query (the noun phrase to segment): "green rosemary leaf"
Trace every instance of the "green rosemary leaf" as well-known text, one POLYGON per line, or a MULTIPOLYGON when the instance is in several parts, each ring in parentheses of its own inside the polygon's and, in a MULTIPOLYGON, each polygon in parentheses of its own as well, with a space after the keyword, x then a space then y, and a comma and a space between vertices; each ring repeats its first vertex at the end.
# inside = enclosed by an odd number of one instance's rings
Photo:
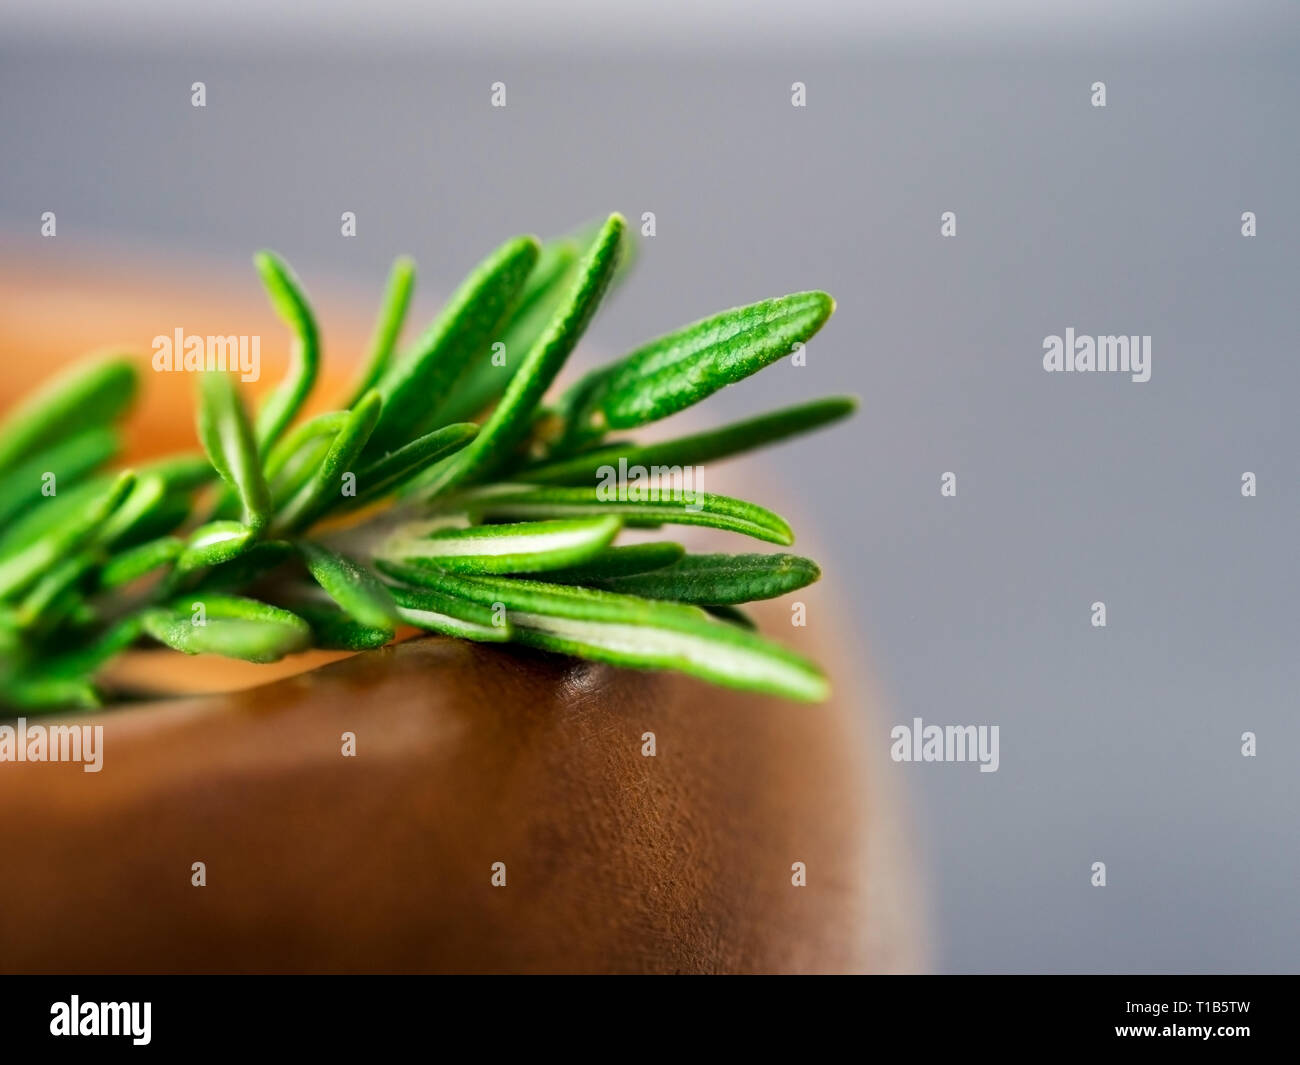
POLYGON ((176 562, 175 573, 182 574, 232 561, 244 554, 254 540, 255 532, 238 521, 218 520, 202 525, 191 534, 176 562))
POLYGON ((570 422, 570 439, 577 439, 612 428, 624 429, 640 426, 678 412, 792 352, 794 344, 806 341, 818 331, 833 311, 834 301, 826 293, 813 291, 767 300, 702 320, 647 344, 611 367, 602 368, 576 384, 562 403, 570 422))
POLYGON ((346 509, 371 503, 396 491, 409 481, 467 445, 478 434, 478 426, 471 423, 455 423, 418 438, 377 460, 362 470, 357 477, 357 494, 355 498, 342 500, 340 506, 346 509))
MULTIPOLYGON (((139 485, 124 510, 111 544, 115 548, 129 547, 172 531, 190 519, 195 491, 215 481, 221 483, 214 465, 204 454, 193 454, 150 462, 137 467, 139 485)), ((230 500, 232 513, 219 515, 224 517, 237 515, 237 497, 228 485, 222 484, 225 498, 230 500)))
MULTIPOLYGON (((111 548, 126 547, 149 537, 148 531, 156 526, 168 503, 166 482, 158 475, 137 473, 135 484, 131 491, 107 521, 100 535, 100 541, 111 548)), ((180 520, 188 513, 188 505, 182 504, 180 520)), ((169 512, 173 517, 177 511, 173 508, 169 512)))
POLYGON ((328 512, 336 503, 347 498, 343 493, 346 475, 355 473, 353 468, 380 420, 383 401, 378 391, 371 391, 355 406, 333 440, 323 460, 313 475, 282 509, 277 519, 277 527, 292 532, 302 531, 328 512))
POLYGON ((67 607, 78 597, 77 588, 97 562, 93 552, 83 551, 62 559, 45 572, 22 600, 18 608, 18 624, 25 629, 35 628, 38 624, 49 620, 51 615, 67 607))
POLYGON ((739 555, 701 554, 687 555, 671 566, 650 572, 599 580, 599 586, 610 590, 652 599, 711 605, 733 605, 777 597, 812 583, 820 577, 820 568, 812 560, 789 554, 745 554, 739 555))
POLYGON ((536 264, 511 313, 500 338, 504 348, 504 363, 493 359, 494 352, 487 348, 476 354, 445 403, 438 405, 434 424, 471 420, 480 415, 504 392, 515 369, 541 336, 565 295, 567 284, 579 260, 579 246, 570 239, 544 243, 536 264))
POLYGON ((380 311, 372 337, 369 352, 358 380, 345 404, 349 408, 353 406, 382 379, 390 364, 393 351, 405 320, 415 279, 415 264, 409 257, 403 256, 395 260, 391 269, 380 311))
POLYGON ((716 461, 822 427, 847 416, 856 409, 857 401, 851 397, 832 397, 790 407, 721 428, 666 441, 637 446, 630 444, 609 445, 560 460, 527 467, 513 477, 517 481, 577 485, 597 483, 601 466, 618 468, 621 459, 628 467, 641 466, 649 470, 655 467, 679 467, 716 461))
POLYGON ((246 413, 231 378, 221 372, 204 373, 201 378, 198 423, 199 437, 210 460, 221 476, 237 493, 243 508, 243 523, 255 531, 260 531, 270 519, 271 501, 246 413))
POLYGON ((111 479, 97 477, 80 483, 51 497, 40 497, 23 513, 14 518, 0 533, 0 558, 12 555, 28 547, 43 537, 64 526, 102 494, 111 479))
POLYGON ((123 413, 134 397, 137 382, 135 368, 130 359, 118 352, 90 358, 69 367, 48 384, 13 410, 0 425, 0 470, 7 469, 19 461, 63 439, 71 426, 80 431, 111 423, 123 413))
POLYGON ((732 625, 716 622, 697 607, 641 599, 615 593, 516 579, 454 576, 447 574, 440 577, 444 591, 481 603, 498 602, 505 605, 514 640, 533 646, 636 668, 672 668, 729 686, 761 691, 807 701, 823 700, 829 691, 825 676, 805 658, 732 625))
POLYGON ((703 604, 702 607, 706 612, 724 622, 737 625, 743 629, 751 631, 757 631, 757 624, 750 616, 736 606, 723 604, 703 604))
POLYGON ((7 686, 4 692, 4 702, 29 713, 70 709, 94 709, 101 704, 91 682, 84 678, 37 677, 23 678, 7 686))
POLYGON ((140 476, 157 476, 163 481, 169 494, 190 492, 211 482, 217 473, 210 460, 204 455, 195 453, 173 456, 140 465, 137 470, 140 476))
POLYGON ((388 629, 390 637, 397 618, 396 606, 387 590, 371 572, 351 559, 334 553, 312 542, 302 541, 298 546, 308 570, 321 587, 338 606, 362 626, 373 629, 388 629))
POLYGON ((304 619, 311 628, 313 646, 329 650, 363 651, 379 648, 388 643, 394 636, 394 629, 387 626, 377 627, 364 625, 331 604, 295 600, 290 603, 295 613, 304 619))
POLYGON ((311 628, 298 616, 284 609, 244 597, 210 594, 193 602, 181 599, 166 607, 149 610, 142 615, 142 625, 148 634, 163 643, 187 654, 208 653, 255 662, 271 662, 310 646, 311 628))
POLYGON ((264 401, 256 419, 256 436, 259 452, 265 454, 295 417, 313 388, 318 372, 320 352, 319 336, 316 321, 301 283, 287 263, 271 251, 263 250, 254 255, 254 263, 276 313, 294 334, 290 368, 284 379, 264 401))
POLYGON ((273 511, 280 512, 316 477, 334 443, 335 435, 318 436, 309 441, 289 460, 273 482, 268 482, 271 493, 273 511))
POLYGON ((516 305, 511 313, 507 333, 517 332, 525 322, 532 321, 529 331, 534 342, 541 334, 564 296, 567 283, 580 260, 582 251, 596 237, 597 225, 590 235, 591 239, 581 245, 568 237, 546 241, 516 305))
POLYGON ((534 237, 518 237, 503 244, 474 269, 433 323, 417 341, 411 351, 385 373, 378 384, 385 401, 383 415, 374 435, 371 455, 399 446, 426 429, 436 407, 454 386, 471 357, 488 347, 538 259, 539 244, 534 237))
POLYGON ((578 565, 547 573, 546 579, 555 583, 580 584, 656 570, 673 564, 684 556, 686 550, 679 542, 657 541, 607 548, 578 565))
POLYGON ((426 562, 446 571, 475 574, 538 572, 571 566, 591 557, 609 545, 621 528, 620 519, 612 516, 453 528, 437 527, 430 531, 424 522, 401 526, 376 552, 377 556, 392 561, 409 563, 426 562))
POLYGON ((176 560, 185 548, 185 542, 174 536, 163 536, 124 551, 107 561, 101 569, 98 576, 99 587, 106 590, 122 587, 176 560))
POLYGON ((349 411, 331 411, 316 416, 294 427, 271 448, 264 465, 264 476, 269 485, 275 486, 299 470, 294 469, 295 460, 300 460, 311 442, 325 439, 326 443, 336 435, 348 421, 349 411))
MULTIPOLYGON (((440 588, 428 587, 415 588, 390 585, 390 591, 398 607, 399 617, 409 624, 425 630, 480 642, 506 642, 513 636, 503 608, 491 602, 481 603, 447 593, 440 588)), ((403 573, 407 568, 388 565, 381 567, 395 576, 403 573)), ((429 570, 423 576, 427 579, 429 570)))
POLYGON ((8 679, 16 670, 17 660, 24 648, 24 635, 21 630, 18 611, 14 605, 0 604, 0 689, 4 686, 8 679))
POLYGON ((424 495, 432 496, 452 485, 495 473, 528 431, 535 409, 591 320, 616 268, 625 221, 616 213, 608 218, 584 259, 566 297, 552 317, 549 325, 514 373, 501 400, 474 441, 427 486, 424 495))
POLYGON ((121 437, 110 427, 96 426, 80 432, 25 459, 0 476, 0 523, 6 522, 42 497, 72 487, 88 474, 108 463, 119 450, 121 437))
POLYGON ((175 494, 168 494, 163 499, 137 515, 108 545, 111 551, 125 550, 165 535, 178 529, 191 518, 192 506, 189 500, 175 494))
MULTIPOLYGON (((134 483, 130 491, 97 532, 96 541, 113 550, 126 548, 171 530, 183 521, 189 513, 189 504, 180 493, 169 493, 164 474, 142 470, 136 471, 134 483)), ((14 522, 0 544, 0 555, 12 553, 63 526, 115 484, 116 474, 104 474, 76 484, 73 488, 48 499, 43 498, 22 517, 14 522)))
POLYGON ((504 484, 487 487, 459 495, 447 503, 480 519, 503 520, 592 516, 599 513, 621 516, 628 526, 654 527, 665 524, 706 526, 739 533, 784 546, 793 543, 793 533, 784 519, 760 506, 730 497, 699 492, 681 494, 681 498, 653 501, 603 499, 601 489, 504 484))
MULTIPOLYGON (((638 239, 634 231, 625 227, 621 235, 618 260, 611 282, 611 287, 621 284, 636 263, 639 251, 638 239)), ((589 250, 600 237, 604 220, 594 219, 578 227, 562 239, 572 242, 583 252, 589 250)))
POLYGON ((94 542, 105 522, 132 489, 136 476, 130 472, 124 472, 85 503, 63 523, 48 529, 38 538, 22 549, 0 560, 0 598, 10 598, 23 592, 58 561, 94 542))

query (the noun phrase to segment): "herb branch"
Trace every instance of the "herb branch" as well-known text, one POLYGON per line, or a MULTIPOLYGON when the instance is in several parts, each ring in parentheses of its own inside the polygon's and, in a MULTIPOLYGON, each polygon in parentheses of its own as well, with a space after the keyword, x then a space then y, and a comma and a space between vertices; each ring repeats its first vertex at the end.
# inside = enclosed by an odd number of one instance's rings
POLYGON ((265 663, 311 647, 361 650, 384 645, 405 625, 470 640, 516 643, 630 667, 676 669, 717 683, 811 701, 827 696, 827 680, 813 663, 759 635, 739 605, 796 591, 819 578, 817 564, 793 554, 691 554, 671 540, 618 544, 626 529, 696 524, 787 547, 795 537, 783 518, 753 503, 705 492, 603 494, 599 483, 611 468, 693 468, 831 424, 854 411, 852 398, 825 398, 690 436, 643 444, 605 439, 676 413, 783 357, 820 330, 835 306, 824 292, 806 292, 763 301, 686 326, 588 374, 548 404, 546 397, 610 287, 623 277, 629 240, 622 217, 613 214, 600 227, 544 244, 529 236, 506 241, 475 268, 433 322, 404 350, 399 343, 416 276, 411 260, 394 263, 370 345, 343 410, 299 419, 318 376, 321 343, 310 301, 290 267, 268 250, 253 260, 274 308, 291 333, 291 368, 254 413, 247 409, 232 375, 209 371, 200 380, 197 421, 203 455, 181 455, 122 472, 109 469, 121 447, 119 428, 138 387, 136 363, 119 352, 98 355, 66 372, 12 411, 0 426, 0 701, 29 712, 101 705, 94 677, 112 658, 143 642, 265 663))

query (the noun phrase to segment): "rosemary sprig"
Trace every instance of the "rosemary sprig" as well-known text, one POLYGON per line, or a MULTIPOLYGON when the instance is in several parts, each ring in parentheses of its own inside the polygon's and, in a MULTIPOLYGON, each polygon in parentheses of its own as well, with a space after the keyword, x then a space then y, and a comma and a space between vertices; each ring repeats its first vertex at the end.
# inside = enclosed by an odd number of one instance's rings
POLYGON ((791 554, 690 555, 674 541, 615 544, 626 528, 698 524, 788 546, 794 535, 783 518, 755 504, 704 492, 609 495, 609 470, 695 467, 830 424, 853 412, 846 396, 808 403, 659 444, 607 443, 604 436, 664 418, 765 367, 817 332, 834 309, 830 296, 814 291, 763 301, 687 326, 587 375, 547 407, 545 397, 628 258, 630 240, 623 218, 613 214, 602 224, 546 244, 526 236, 507 241, 478 265, 430 326, 397 356, 415 274, 410 259, 395 262, 369 349, 341 410, 297 420, 318 376, 320 343, 314 313, 292 269, 270 251, 254 259, 276 312, 292 331, 290 371, 251 418, 229 373, 205 373, 199 387, 198 436, 205 455, 181 455, 129 471, 103 472, 119 450, 118 424, 137 389, 135 362, 115 352, 77 366, 13 410, 0 429, 0 704, 29 711, 99 703, 94 676, 114 656, 150 638, 178 650, 267 662, 312 646, 364 650, 390 641, 402 624, 470 640, 517 643, 636 668, 674 668, 723 684, 807 700, 824 698, 827 680, 811 662, 759 636, 738 605, 795 591, 820 577, 815 563, 791 554))

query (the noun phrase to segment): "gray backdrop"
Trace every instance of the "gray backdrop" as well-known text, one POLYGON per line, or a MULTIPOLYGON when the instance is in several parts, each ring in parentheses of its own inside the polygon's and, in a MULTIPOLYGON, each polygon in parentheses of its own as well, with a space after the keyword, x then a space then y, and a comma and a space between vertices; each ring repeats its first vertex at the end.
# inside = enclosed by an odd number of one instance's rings
POLYGON ((147 247, 195 249, 238 266, 260 245, 280 249, 305 275, 353 279, 374 295, 393 253, 419 258, 425 290, 446 290, 480 254, 514 231, 556 232, 609 209, 658 215, 634 279, 592 328, 591 346, 612 353, 722 307, 812 286, 835 293, 840 308, 800 370, 782 364, 712 399, 709 414, 728 418, 820 393, 858 392, 864 408, 851 426, 770 453, 770 463, 798 492, 896 720, 1000 725, 1001 770, 980 775, 973 765, 892 765, 910 789, 932 879, 938 966, 951 971, 1293 971, 1300 967, 1297 820, 1297 454, 1296 248, 1300 230, 1300 33, 1273 4, 1209 25, 1180 26, 1167 10, 1127 36, 1121 7, 1100 35, 1043 27, 971 39, 961 27, 873 41, 868 27, 840 40, 832 20, 784 38, 670 42, 589 41, 556 33, 534 54, 480 26, 443 36, 425 19, 411 36, 392 20, 376 32, 295 43, 293 34, 159 34, 126 5, 111 49, 76 24, 23 24, 0 38, 0 236, 30 238, 43 210, 58 210, 61 252, 72 254, 80 234, 147 247), (1153 379, 1043 373, 1042 338, 1072 326, 1081 333, 1152 335, 1153 379), (358 212, 358 238, 339 238, 340 211, 358 212), (508 108, 488 107, 488 85, 507 82, 508 108), (191 81, 208 84, 207 110, 189 107, 191 81), (940 498, 940 474, 957 472, 958 498, 940 498), (958 236, 939 238, 943 210, 957 211, 958 236), (1093 600, 1107 602, 1108 627, 1088 624, 1093 600), (1090 84, 1106 81, 1108 107, 1090 107, 1090 84), (1092 861, 1107 862, 1108 887, 1089 885, 1092 861), (808 84, 808 107, 790 107, 793 80, 808 84), (1244 210, 1258 213, 1258 237, 1239 235, 1244 210), (1244 470, 1258 474, 1258 498, 1240 496, 1244 470), (1244 730, 1258 733, 1258 757, 1240 755, 1244 730))

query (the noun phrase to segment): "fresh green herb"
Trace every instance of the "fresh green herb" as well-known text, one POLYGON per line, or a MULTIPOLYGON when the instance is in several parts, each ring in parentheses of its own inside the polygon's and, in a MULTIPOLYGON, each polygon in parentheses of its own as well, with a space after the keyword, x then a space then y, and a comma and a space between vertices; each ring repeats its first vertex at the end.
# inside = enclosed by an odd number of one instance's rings
POLYGON ((349 616, 361 625, 373 630, 388 628, 391 633, 398 616, 391 594, 369 570, 350 559, 333 553, 310 541, 302 541, 299 546, 308 570, 328 596, 349 616))
POLYGON ((17 462, 65 439, 70 427, 78 432, 112 423, 125 411, 134 396, 137 382, 134 364, 127 358, 117 353, 98 357, 70 367, 7 416, 0 437, 0 471, 7 471, 17 462))
POLYGON ((825 292, 805 292, 730 310, 653 341, 614 365, 597 370, 574 385, 561 404, 567 413, 569 439, 599 435, 609 428, 622 429, 638 427, 680 411, 786 355, 817 332, 833 312, 834 302, 825 292))
POLYGON ((409 257, 401 256, 393 264, 369 351, 360 376, 346 404, 351 407, 379 382, 387 370, 405 319, 415 281, 415 264, 409 257))
POLYGON ((407 356, 387 370, 376 385, 383 396, 383 413, 371 447, 371 454, 400 446, 431 427, 426 424, 435 404, 446 396, 463 372, 471 356, 488 347, 538 259, 539 245, 533 237, 522 237, 505 242, 475 269, 407 356))
POLYGON ((270 520, 271 500, 247 416, 231 378, 223 373, 212 372, 202 375, 198 417, 198 434, 212 465, 227 484, 236 491, 242 504, 244 525, 258 531, 270 520))
POLYGON ((276 520, 278 527, 291 532, 301 532, 330 509, 334 501, 341 496, 347 478, 354 475, 352 468, 373 432, 381 414, 382 400, 378 392, 372 390, 362 398, 348 415, 333 438, 321 464, 312 473, 308 480, 281 508, 276 520))
POLYGON ((822 427, 852 414, 857 402, 849 396, 819 400, 774 412, 725 427, 672 440, 637 446, 626 445, 607 446, 585 451, 572 457, 527 466, 515 476, 518 481, 576 485, 597 483, 601 467, 617 468, 621 460, 628 469, 640 465, 647 470, 654 467, 695 466, 717 461, 822 427))
POLYGON ((600 486, 588 489, 506 484, 487 487, 450 498, 447 504, 460 507, 480 519, 496 520, 610 514, 620 515, 629 526, 656 527, 662 524, 695 525, 722 529, 783 545, 793 544, 793 533, 787 523, 777 515, 755 504, 719 495, 681 491, 676 498, 652 500, 608 498, 600 486))
POLYGON ((158 641, 187 654, 212 654, 261 663, 276 661, 288 654, 310 647, 311 629, 300 617, 286 610, 261 602, 237 596, 210 595, 192 602, 182 599, 163 607, 146 611, 142 617, 143 628, 158 641))
POLYGON ((263 455, 293 420, 310 394, 317 376, 320 356, 319 336, 315 319, 303 288, 291 269, 272 251, 260 251, 253 260, 276 312, 294 333, 290 370, 283 381, 264 403, 257 417, 257 442, 263 455))
POLYGON ((377 550, 376 557, 395 562, 425 561, 442 570, 472 574, 513 573, 559 569, 581 562, 609 544, 621 529, 621 523, 615 515, 586 518, 472 526, 465 529, 404 526, 377 550))
POLYGON ((635 668, 674 668, 715 682, 808 701, 825 698, 828 682, 812 663, 761 637, 737 605, 793 592, 819 578, 816 563, 790 554, 691 555, 673 540, 615 544, 625 529, 697 524, 787 546, 794 535, 783 518, 753 503, 678 486, 648 494, 620 480, 629 468, 679 472, 830 424, 850 414, 856 403, 844 396, 802 404, 718 429, 651 444, 609 442, 604 435, 665 418, 776 361, 815 334, 833 310, 831 297, 814 291, 757 303, 687 326, 583 377, 548 407, 545 398, 609 288, 621 278, 634 243, 621 216, 544 245, 530 236, 508 240, 479 265, 425 332, 396 356, 416 274, 410 259, 394 263, 368 352, 342 409, 300 420, 318 373, 320 344, 315 316, 293 271, 271 252, 258 252, 254 264, 294 344, 289 372, 250 419, 231 374, 212 372, 199 379, 198 438, 206 455, 182 455, 118 473, 104 473, 120 447, 119 423, 137 387, 134 363, 116 352, 78 365, 12 412, 0 427, 0 701, 26 712, 97 704, 96 673, 119 653, 150 638, 181 651, 268 662, 313 646, 360 651, 387 643, 401 624, 471 640, 517 643, 635 668))
POLYGON ((671 565, 645 572, 593 579, 592 586, 647 598, 713 606, 733 605, 778 597, 807 586, 820 577, 820 568, 809 559, 787 554, 706 555, 686 555, 671 565))

